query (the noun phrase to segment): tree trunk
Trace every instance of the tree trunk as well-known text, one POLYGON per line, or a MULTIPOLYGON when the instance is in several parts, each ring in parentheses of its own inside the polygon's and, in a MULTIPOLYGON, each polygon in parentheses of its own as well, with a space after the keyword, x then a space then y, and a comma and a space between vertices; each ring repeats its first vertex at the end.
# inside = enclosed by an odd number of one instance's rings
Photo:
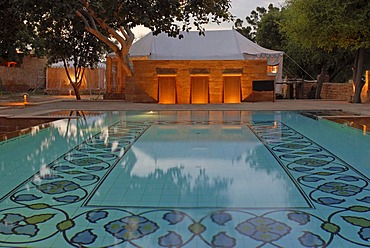
POLYGON ((122 50, 120 52, 116 53, 117 59, 118 57, 119 65, 123 68, 127 75, 128 76, 132 76, 134 73, 133 65, 130 59, 129 58, 128 51, 122 50))
POLYGON ((315 99, 321 99, 321 94, 323 83, 324 83, 327 72, 327 67, 325 64, 322 68, 322 69, 317 81, 317 85, 315 95, 315 99))
POLYGON ((70 84, 73 87, 76 98, 76 100, 81 100, 81 96, 79 92, 80 85, 81 85, 80 83, 83 77, 84 71, 85 73, 84 68, 82 72, 83 73, 77 73, 78 68, 74 67, 74 81, 72 78, 69 72, 67 62, 65 59, 63 61, 66 74, 69 80, 70 84))
POLYGON ((364 85, 364 83, 362 80, 362 75, 364 66, 365 56, 365 48, 359 48, 356 52, 355 64, 353 70, 354 70, 353 77, 353 81, 355 88, 355 90, 353 99, 353 103, 361 103, 361 92, 364 85))
POLYGON ((70 84, 73 86, 71 87, 73 87, 76 99, 77 100, 81 100, 81 96, 79 91, 79 87, 77 86, 75 82, 74 82, 70 84))

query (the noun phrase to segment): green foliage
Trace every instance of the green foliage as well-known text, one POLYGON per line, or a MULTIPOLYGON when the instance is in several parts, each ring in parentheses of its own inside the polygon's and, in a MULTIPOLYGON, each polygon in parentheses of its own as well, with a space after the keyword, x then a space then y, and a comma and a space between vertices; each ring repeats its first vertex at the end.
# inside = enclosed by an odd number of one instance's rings
POLYGON ((259 25, 263 16, 270 11, 274 11, 275 7, 271 3, 268 7, 268 11, 266 8, 262 7, 257 7, 256 10, 253 10, 250 15, 245 18, 246 22, 247 20, 247 25, 243 26, 244 21, 239 18, 235 20, 234 25, 235 29, 240 33, 249 39, 253 41, 256 41, 256 37, 259 25))
MULTIPOLYGON (((212 21, 217 22, 225 21, 229 20, 231 16, 229 12, 230 4, 230 0, 206 0, 194 1, 172 0, 155 0, 151 1, 145 0, 95 0, 91 1, 79 0, 72 0, 68 1, 58 0, 54 1, 40 0, 39 1, 25 0, 29 5, 38 10, 50 9, 54 9, 54 15, 58 15, 62 18, 74 18, 76 11, 85 12, 90 10, 108 26, 113 29, 118 30, 123 26, 130 28, 140 25, 150 28, 155 33, 166 32, 173 36, 177 34, 182 30, 188 30, 192 24, 200 30, 202 30, 202 25, 212 21)), ((99 31, 104 30, 104 27, 99 26, 99 31)))
POLYGON ((288 77, 297 77, 310 80, 316 79, 321 70, 323 65, 327 65, 328 74, 330 82, 347 82, 352 76, 352 72, 351 68, 353 63, 354 58, 353 53, 343 50, 336 49, 335 51, 330 52, 317 48, 316 49, 303 47, 286 37, 283 41, 283 51, 288 55, 284 62, 285 72, 288 77), (301 68, 305 69, 304 73, 301 68))
POLYGON ((85 31, 83 24, 77 16, 73 16, 73 18, 67 19, 62 19, 58 20, 58 17, 50 16, 51 17, 44 21, 50 22, 50 24, 41 26, 38 27, 38 32, 44 41, 44 46, 47 51, 49 63, 53 63, 65 60, 72 60, 75 67, 93 67, 102 59, 105 54, 105 48, 101 42, 97 38, 85 31))
POLYGON ((305 47, 317 48, 321 48, 325 50, 330 51, 337 49, 355 50, 362 47, 366 48, 370 47, 370 18, 370 2, 366 0, 344 0, 346 1, 330 0, 325 1, 317 0, 289 0, 282 24, 282 29, 287 35, 291 39, 305 47))
POLYGON ((84 68, 93 67, 105 56, 106 50, 102 43, 95 37, 87 32, 84 24, 78 16, 74 13, 74 9, 79 6, 72 3, 67 4, 63 1, 44 1, 40 0, 33 4, 33 8, 37 10, 28 19, 28 25, 34 29, 35 33, 42 41, 42 48, 46 51, 49 64, 63 61, 70 83, 73 88, 77 99, 80 99, 79 91, 85 71, 84 68), (73 73, 66 68, 73 68, 73 73))
POLYGON ((234 24, 235 30, 236 30, 241 34, 247 38, 253 41, 254 41, 254 35, 253 26, 243 26, 243 20, 242 20, 239 18, 235 20, 234 24))
POLYGON ((366 61, 365 60, 366 49, 370 48, 370 10, 370 2, 367 0, 329 0, 325 1, 317 0, 288 0, 287 7, 281 26, 283 31, 289 39, 305 48, 312 49, 321 49, 330 53, 339 51, 350 52, 354 53, 354 63, 352 63, 353 73, 353 81, 355 85, 355 92, 353 102, 357 103, 361 103, 361 92, 363 85, 361 78, 366 61))
MULTIPOLYGON (((143 25, 149 28, 156 34, 165 32, 172 36, 176 36, 182 31, 189 31, 194 25, 200 33, 204 32, 203 26, 210 22, 219 22, 231 20, 230 7, 230 0, 202 0, 194 1, 172 0, 90 0, 56 0, 52 1, 48 0, 3 0, 0 4, 0 51, 10 54, 16 48, 24 48, 30 46, 34 48, 44 48, 50 53, 58 45, 58 50, 69 52, 73 42, 69 46, 63 41, 70 40, 70 36, 81 37, 80 24, 89 32, 115 52, 119 60, 127 71, 131 70, 128 58, 128 51, 134 39, 131 29, 136 26, 143 25), (59 34, 62 39, 60 45, 55 39, 59 34), (119 46, 114 42, 118 40, 119 46), (14 34, 11 38, 9 34, 14 34), (51 36, 53 40, 48 40, 51 36)), ((56 60, 61 54, 53 51, 52 60, 56 60)), ((36 49, 42 53, 43 49, 36 49)), ((90 46, 93 40, 89 40, 90 46)), ((69 54, 63 54, 64 58, 69 54)))
POLYGON ((33 37, 30 31, 23 21, 25 17, 25 13, 21 9, 17 8, 17 3, 20 1, 14 0, 2 0, 0 3, 0 57, 7 60, 12 61, 18 62, 19 58, 17 54, 16 49, 18 49, 26 53, 28 52, 28 45, 34 43, 37 38, 33 37))
POLYGON ((283 50, 283 40, 284 38, 280 32, 279 27, 279 23, 282 18, 282 10, 270 4, 266 13, 262 15, 260 20, 257 25, 258 29, 258 32, 256 32, 255 41, 260 45, 267 48, 278 50, 283 50))
POLYGON ((294 0, 290 0, 284 8, 280 9, 270 4, 268 8, 258 7, 246 18, 248 25, 244 27, 242 20, 237 19, 234 24, 237 30, 260 45, 270 49, 284 51, 286 55, 284 63, 284 72, 287 77, 297 77, 310 80, 315 79, 320 72, 324 63, 327 67, 331 81, 340 82, 348 81, 352 76, 352 66, 354 57, 352 52, 339 48, 334 41, 331 45, 330 49, 324 49, 322 45, 325 41, 313 31, 329 28, 325 32, 332 33, 331 27, 333 19, 328 19, 329 24, 325 22, 325 27, 318 28, 323 18, 334 11, 327 9, 327 3, 322 1, 294 0), (320 16, 318 21, 311 22, 314 15, 320 16), (324 8, 323 13, 319 13, 317 9, 324 8), (305 6, 298 6, 298 3, 305 6), (316 40, 314 44, 313 40, 316 40))

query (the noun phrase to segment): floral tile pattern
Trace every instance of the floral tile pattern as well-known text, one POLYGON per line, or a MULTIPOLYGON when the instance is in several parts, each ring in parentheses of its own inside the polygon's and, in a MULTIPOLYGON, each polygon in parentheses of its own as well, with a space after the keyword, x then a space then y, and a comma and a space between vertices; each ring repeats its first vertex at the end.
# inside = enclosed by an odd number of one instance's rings
MULTIPOLYGON (((349 247, 370 246, 370 202, 369 179, 354 168, 308 138, 282 123, 274 121, 269 122, 223 122, 229 125, 247 125, 275 158, 277 162, 310 200, 312 208, 302 209, 230 209, 226 208, 214 209, 178 209, 146 208, 128 209, 117 207, 90 207, 85 205, 94 189, 105 179, 131 146, 150 125, 176 124, 176 122, 138 122, 122 121, 110 127, 108 132, 101 133, 85 141, 48 165, 50 173, 46 174, 37 173, 10 192, 0 200, 0 246, 9 247, 164 247, 349 247)), ((182 122, 188 125, 196 124, 211 125, 216 122, 182 122)))

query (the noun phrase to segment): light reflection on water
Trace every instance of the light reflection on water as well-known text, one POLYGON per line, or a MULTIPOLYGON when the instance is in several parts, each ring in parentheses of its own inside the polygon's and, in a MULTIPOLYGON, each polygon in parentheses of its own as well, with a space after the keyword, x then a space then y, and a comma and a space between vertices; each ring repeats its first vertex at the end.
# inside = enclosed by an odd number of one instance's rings
POLYGON ((98 190, 99 194, 93 198, 91 204, 95 201, 101 201, 104 195, 114 194, 118 192, 104 192, 104 189, 114 188, 122 190, 127 186, 129 190, 118 195, 123 198, 116 200, 124 202, 126 195, 142 192, 144 198, 128 205, 132 206, 140 206, 144 201, 147 206, 178 207, 190 207, 194 206, 213 207, 307 207, 307 204, 291 180, 264 146, 246 126, 210 125, 154 125, 147 130, 125 155, 120 166, 114 169, 111 174, 119 177, 113 181, 108 179, 103 185, 102 189, 98 190), (124 182, 132 182, 128 185, 124 182))
POLYGON ((108 112, 97 116, 86 116, 86 118, 80 118, 64 119, 52 122, 47 128, 32 127, 30 132, 26 134, 0 143, 0 178, 4 183, 4 187, 0 193, 0 198, 4 192, 12 189, 22 181, 39 171, 46 176, 49 173, 48 164, 74 147, 92 136, 107 129, 109 125, 111 125, 119 120, 119 115, 108 112))
POLYGON ((370 153, 365 152, 370 143, 369 136, 344 126, 310 119, 295 113, 230 111, 178 111, 151 112, 108 112, 99 116, 57 121, 48 128, 35 128, 28 134, 0 144, 0 196, 2 200, 3 228, 2 244, 30 245, 36 247, 62 247, 73 246, 100 247, 117 247, 122 244, 138 247, 153 247, 164 246, 176 236, 191 246, 224 247, 224 241, 235 242, 236 247, 252 247, 269 245, 279 247, 308 247, 318 241, 319 246, 325 246, 324 242, 331 242, 331 247, 368 245, 365 235, 366 228, 351 221, 343 222, 343 215, 363 221, 369 211, 366 205, 368 201, 368 183, 370 153), (138 230, 137 219, 145 220, 145 226, 150 232, 128 241, 116 239, 117 223, 120 232, 138 230), (21 224, 19 218, 30 220, 29 231, 23 234, 13 226, 21 224), (271 243, 270 233, 280 235, 271 243), (58 171, 58 176, 50 176, 51 170, 58 171), (132 220, 133 225, 121 224, 127 220, 132 220), (4 220, 14 219, 11 227, 4 220), (255 235, 260 229, 266 231, 260 235, 255 235), (299 190, 309 198, 304 199, 299 190))
MULTIPOLYGON (((54 160, 85 140, 96 134, 108 143, 109 136, 107 127, 120 120, 134 121, 205 122, 205 124, 191 125, 169 125, 153 126, 150 132, 146 132, 125 156, 119 168, 124 168, 126 173, 134 183, 130 186, 138 188, 144 188, 148 181, 153 180, 157 183, 165 182, 166 187, 176 187, 181 190, 178 194, 179 198, 189 198, 197 192, 206 192, 208 199, 220 205, 237 206, 253 204, 266 208, 272 204, 269 199, 273 199, 275 205, 285 206, 286 201, 293 206, 307 206, 301 201, 302 196, 298 194, 295 187, 285 173, 246 126, 242 128, 238 125, 216 125, 211 129, 207 122, 213 122, 232 121, 249 123, 255 121, 282 121, 295 128, 335 151, 339 147, 335 144, 345 144, 338 132, 344 133, 338 127, 329 129, 322 123, 306 118, 294 113, 268 112, 227 111, 154 111, 149 112, 129 111, 125 112, 103 112, 99 115, 81 117, 76 119, 65 119, 53 122, 49 128, 43 129, 35 126, 29 134, 8 141, 2 142, 0 148, 0 180, 4 181, 5 187, 0 194, 12 189, 20 182, 40 171, 41 176, 51 174, 47 166, 54 160), (244 195, 247 191, 254 192, 249 195, 244 195), (340 141, 333 142, 334 137, 340 141), (325 132, 317 132, 321 128, 325 132)), ((366 160, 366 156, 354 155, 356 152, 361 153, 361 149, 355 149, 348 153, 348 160, 354 164, 360 159, 366 160)), ((354 139, 361 146, 361 142, 370 142, 354 139)), ((346 156, 347 154, 342 151, 337 155, 346 156)), ((112 151, 118 144, 113 143, 112 151)))

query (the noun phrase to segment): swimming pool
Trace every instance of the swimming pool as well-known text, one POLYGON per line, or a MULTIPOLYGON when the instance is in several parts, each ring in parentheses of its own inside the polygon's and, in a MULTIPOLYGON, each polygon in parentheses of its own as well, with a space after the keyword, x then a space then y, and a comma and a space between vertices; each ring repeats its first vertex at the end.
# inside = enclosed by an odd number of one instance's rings
POLYGON ((370 227, 369 156, 370 139, 367 133, 323 119, 315 120, 304 116, 297 112, 217 111, 125 111, 88 113, 77 118, 58 120, 43 128, 33 127, 29 133, 0 143, 0 246, 11 247, 268 247, 356 247, 370 245, 370 227))

